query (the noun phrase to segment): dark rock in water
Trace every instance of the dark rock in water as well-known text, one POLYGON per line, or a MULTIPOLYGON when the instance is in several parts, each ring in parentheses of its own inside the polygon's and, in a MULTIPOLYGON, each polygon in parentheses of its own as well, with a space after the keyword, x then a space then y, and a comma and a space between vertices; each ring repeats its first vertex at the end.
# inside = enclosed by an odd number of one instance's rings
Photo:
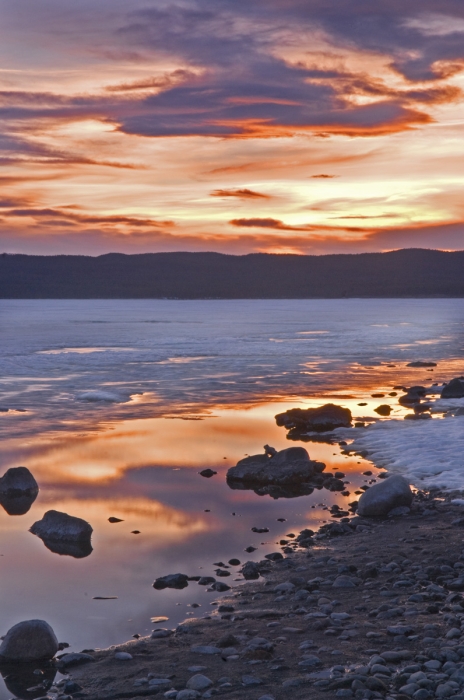
POLYGON ((91 537, 93 531, 91 525, 84 520, 58 511, 50 510, 43 516, 42 520, 35 522, 30 529, 30 532, 38 536, 49 550, 55 553, 73 556, 76 558, 82 558, 87 556, 92 552, 91 537))
POLYGON ((442 391, 441 396, 442 399, 463 398, 464 396, 464 377, 460 377, 452 379, 448 384, 446 384, 442 391))
POLYGON ((252 552, 256 551, 257 548, 252 546, 248 546, 244 551, 248 553, 252 553, 252 552))
POLYGON ((184 574, 179 573, 175 574, 167 575, 166 576, 157 578, 153 584, 153 587, 157 590, 163 590, 166 588, 178 589, 182 589, 188 586, 188 576, 184 574))
POLYGON ((223 582, 219 581, 217 581, 212 584, 211 588, 216 591, 219 592, 224 592, 231 589, 231 586, 228 585, 223 582))
POLYGON ((255 580, 259 578, 260 572, 259 565, 254 562, 249 561, 244 564, 241 570, 242 574, 246 580, 255 580))
POLYGON ((281 486, 287 484, 293 485, 310 481, 312 477, 324 471, 325 465, 319 462, 311 461, 306 450, 301 447, 293 447, 281 451, 269 458, 266 454, 251 456, 239 461, 236 466, 227 471, 227 483, 240 482, 265 486, 272 484, 281 486))
POLYGON ((385 516, 394 509, 403 506, 410 506, 413 499, 413 495, 409 484, 405 478, 399 475, 393 475, 381 482, 373 485, 366 491, 362 495, 359 499, 357 513, 361 516, 385 516))
POLYGON ((228 564, 232 566, 239 566, 241 563, 239 559, 233 558, 228 561, 228 564))
POLYGON ((252 527, 251 530, 252 532, 260 534, 269 532, 269 529, 265 527, 264 528, 252 527))
POLYGON ((436 367, 437 363, 433 362, 415 361, 410 363, 409 363, 405 366, 410 367, 419 368, 436 367))
POLYGON ((283 559, 283 555, 279 552, 274 552, 265 555, 265 558, 271 561, 276 561, 281 560, 283 559))
POLYGON ((209 468, 208 468, 199 472, 199 473, 202 477, 209 478, 210 478, 218 473, 217 472, 209 468))
POLYGON ((420 386, 413 386, 406 390, 406 394, 400 397, 397 401, 402 405, 413 405, 420 402, 421 399, 426 395, 427 391, 425 387, 418 385, 420 386))
POLYGON ((76 541, 89 540, 93 531, 91 525, 83 519, 53 510, 46 512, 42 519, 32 525, 29 531, 42 538, 46 537, 52 539, 64 541, 76 541))
POLYGON ((7 663, 0 661, 0 672, 8 690, 14 698, 34 698, 46 696, 47 691, 53 684, 57 671, 56 667, 49 662, 40 662, 40 669, 41 673, 39 681, 35 672, 39 665, 37 661, 26 663, 7 663), (36 691, 27 691, 33 687, 37 687, 36 691))
POLYGON ((116 517, 112 516, 113 517, 108 518, 108 522, 113 524, 114 523, 124 522, 125 521, 116 517))
POLYGON ((57 652, 59 647, 58 641, 53 630, 49 624, 42 620, 31 620, 21 622, 13 626, 7 633, 4 638, 0 647, 0 658, 8 662, 15 662, 24 663, 41 660, 49 660, 53 658, 57 652))
POLYGON ((38 484, 29 470, 25 467, 21 467, 10 468, 0 479, 0 503, 5 510, 10 515, 23 515, 27 513, 37 497, 39 490, 38 484))
POLYGON ((318 433, 331 431, 340 427, 350 427, 352 422, 351 410, 332 404, 327 404, 317 408, 302 409, 300 408, 291 409, 275 416, 276 422, 279 427, 285 427, 294 435, 312 432, 318 433))
POLYGON ((382 416, 389 416, 392 410, 390 406, 386 404, 383 404, 374 409, 375 412, 382 416))
POLYGON ((199 581, 198 579, 198 584, 201 585, 205 586, 207 585, 214 584, 216 581, 215 577, 205 576, 204 577, 200 577, 199 581))

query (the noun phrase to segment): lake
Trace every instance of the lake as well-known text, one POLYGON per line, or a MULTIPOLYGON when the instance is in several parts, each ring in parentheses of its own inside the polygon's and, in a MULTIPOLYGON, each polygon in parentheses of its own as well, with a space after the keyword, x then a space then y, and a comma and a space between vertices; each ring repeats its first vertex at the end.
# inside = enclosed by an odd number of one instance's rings
MULTIPOLYGON (((392 391, 393 386, 442 382, 461 372, 464 353, 464 301, 449 299, 212 301, 142 300, 0 300, 0 473, 13 466, 27 466, 40 484, 40 495, 25 516, 0 515, 1 634, 20 619, 46 619, 73 651, 121 643, 135 634, 146 635, 153 629, 152 617, 167 616, 162 626, 172 627, 190 615, 206 615, 218 596, 193 582, 182 591, 152 589, 154 579, 170 572, 213 576, 217 562, 259 560, 267 553, 280 550, 279 541, 305 527, 316 527, 328 518, 327 506, 352 500, 324 490, 293 499, 263 497, 250 490, 230 490, 224 473, 246 454, 262 453, 264 443, 280 449, 299 443, 287 441, 284 429, 276 426, 274 415, 294 406, 307 407, 333 402, 350 408, 356 417, 372 417, 379 401, 371 393, 392 391), (84 558, 55 554, 27 530, 51 508, 86 519, 93 526, 93 552, 84 558), (414 359, 439 362, 433 370, 406 367, 414 359), (197 473, 208 466, 218 474, 207 480, 197 473), (252 533, 251 527, 269 528, 268 534, 252 533), (243 550, 252 544, 257 550, 250 554, 243 550), (110 517, 118 517, 122 522, 108 523, 110 517)), ((311 457, 325 462, 328 470, 343 470, 351 493, 369 479, 361 473, 373 465, 357 457, 343 455, 337 444, 305 443, 311 457)), ((402 416, 405 410, 389 396, 380 403, 391 403, 394 416, 402 416)), ((239 567, 231 567, 226 583, 236 586, 239 567)), ((12 695, 3 687, 0 699, 12 695)))

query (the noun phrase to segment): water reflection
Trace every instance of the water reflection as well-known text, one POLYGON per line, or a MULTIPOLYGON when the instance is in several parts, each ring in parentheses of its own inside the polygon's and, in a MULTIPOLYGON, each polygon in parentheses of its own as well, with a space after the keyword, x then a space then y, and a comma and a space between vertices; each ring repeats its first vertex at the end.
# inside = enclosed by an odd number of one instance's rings
POLYGON ((12 495, 3 493, 0 492, 0 504, 9 516, 19 516, 27 514, 36 499, 37 495, 32 496, 27 494, 12 495))
POLYGON ((32 663, 12 664, 0 664, 0 672, 6 687, 14 697, 23 700, 29 700, 44 696, 53 683, 58 670, 49 663, 41 663, 36 661, 32 663))
POLYGON ((90 541, 77 542, 61 541, 42 535, 43 536, 38 535, 48 550, 56 554, 70 556, 77 559, 81 559, 89 556, 93 551, 93 549, 90 541))

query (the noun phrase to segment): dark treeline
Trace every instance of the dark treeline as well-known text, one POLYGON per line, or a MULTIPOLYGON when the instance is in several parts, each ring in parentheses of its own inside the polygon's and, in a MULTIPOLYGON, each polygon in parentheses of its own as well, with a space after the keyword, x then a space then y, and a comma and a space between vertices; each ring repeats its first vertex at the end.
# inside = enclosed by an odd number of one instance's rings
POLYGON ((418 249, 406 249, 387 253, 311 256, 255 254, 237 256, 214 253, 165 253, 132 255, 110 254, 97 257, 68 255, 42 256, 0 254, 0 298, 181 298, 186 299, 209 298, 237 299, 242 298, 333 298, 358 297, 464 297, 464 252, 446 252, 418 249))

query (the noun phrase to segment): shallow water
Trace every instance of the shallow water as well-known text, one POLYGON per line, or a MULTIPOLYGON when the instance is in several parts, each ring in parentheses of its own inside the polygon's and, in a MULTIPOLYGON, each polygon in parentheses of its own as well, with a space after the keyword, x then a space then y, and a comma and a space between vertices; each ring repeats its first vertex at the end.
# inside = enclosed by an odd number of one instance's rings
MULTIPOLYGON (((446 380, 462 370, 464 351, 464 303, 460 300, 195 301, 0 301, 0 433, 0 470, 23 464, 33 472, 42 490, 26 516, 0 514, 1 634, 20 619, 45 618, 72 650, 107 646, 153 630, 152 617, 166 614, 170 628, 190 614, 206 614, 218 596, 193 583, 182 591, 154 591, 154 578, 171 572, 214 575, 214 561, 261 559, 265 553, 279 550, 277 542, 288 533, 319 525, 327 516, 324 505, 347 502, 343 496, 320 490, 301 498, 276 500, 247 491, 230 490, 225 482, 225 470, 246 454, 260 453, 265 442, 279 449, 290 446, 283 429, 276 427, 273 415, 294 406, 311 406, 332 401, 351 408, 355 417, 371 416, 378 403, 390 402, 398 418, 405 414, 393 397, 379 400, 369 396, 374 391, 391 392, 394 385, 446 380), (93 552, 82 560, 52 553, 27 529, 50 508, 85 518, 94 527, 93 552), (407 363, 418 358, 440 362, 434 371, 406 368, 407 363), (209 466, 219 472, 211 479, 200 478, 198 471, 209 466), (253 526, 270 528, 263 536, 251 532, 253 526), (250 544, 258 548, 251 556, 242 550, 250 544), (124 522, 110 525, 109 516, 120 517, 124 522), (94 600, 94 596, 117 596, 110 600, 94 600)), ((363 481, 368 462, 341 455, 338 446, 307 443, 310 456, 344 472, 352 493, 363 481)), ((228 583, 239 576, 232 566, 230 578, 220 579, 228 583)), ((3 688, 0 698, 12 696, 3 688)))

